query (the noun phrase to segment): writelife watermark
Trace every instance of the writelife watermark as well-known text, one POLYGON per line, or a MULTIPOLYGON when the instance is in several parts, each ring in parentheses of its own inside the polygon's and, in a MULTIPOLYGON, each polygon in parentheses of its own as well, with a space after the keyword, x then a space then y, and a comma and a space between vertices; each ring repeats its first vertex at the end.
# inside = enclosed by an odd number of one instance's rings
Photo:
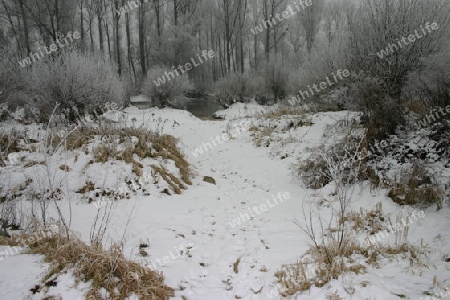
POLYGON ((342 70, 340 69, 336 71, 336 75, 334 72, 331 74, 333 81, 327 76, 324 81, 323 81, 318 84, 314 83, 312 86, 308 84, 308 91, 299 90, 299 94, 295 96, 290 98, 288 101, 292 106, 302 103, 302 100, 306 100, 308 98, 313 96, 317 93, 319 93, 324 90, 338 83, 338 81, 350 76, 350 71, 346 69, 342 70), (303 98, 301 100, 300 96, 303 98))
POLYGON ((212 143, 208 142, 203 142, 201 147, 198 147, 193 150, 195 151, 191 151, 192 154, 195 158, 224 143, 228 141, 234 136, 238 135, 244 132, 248 131, 252 123, 250 119, 245 121, 240 121, 239 125, 235 125, 230 131, 229 133, 224 133, 221 135, 216 135, 216 137, 212 137, 210 138, 212 143))
POLYGON ((410 44, 415 42, 420 39, 426 36, 439 28, 438 23, 434 22, 430 24, 430 22, 426 22, 425 27, 427 31, 423 28, 425 26, 420 25, 420 30, 424 35, 420 35, 419 31, 416 29, 413 34, 411 34, 406 37, 397 38, 397 43, 391 43, 385 48, 376 53, 379 58, 382 59, 392 54, 400 49, 402 49, 410 44))
POLYGON ((450 105, 447 105, 445 108, 441 107, 435 107, 431 109, 431 113, 427 115, 423 118, 415 123, 415 126, 419 129, 423 128, 432 123, 433 122, 435 122, 441 118, 447 116, 447 113, 450 114, 450 105))
POLYGON ((51 54, 58 51, 58 50, 70 45, 68 41, 73 42, 73 41, 81 38, 80 32, 76 31, 72 34, 70 30, 65 37, 63 35, 60 39, 59 36, 54 43, 49 45, 49 46, 44 47, 44 51, 43 49, 42 51, 40 46, 36 53, 29 53, 29 56, 24 59, 18 62, 22 68, 29 66, 33 63, 36 62, 45 57, 45 54, 50 55, 51 54), (61 41, 63 41, 66 43, 61 43, 61 41), (44 52, 45 49, 45 53, 44 52))
POLYGON ((291 196, 289 192, 278 192, 276 198, 274 194, 272 197, 273 202, 270 202, 270 199, 266 199, 266 201, 267 205, 263 204, 255 205, 252 207, 247 208, 247 209, 250 214, 250 216, 247 212, 241 213, 243 212, 240 213, 238 218, 233 219, 233 221, 228 222, 229 225, 233 228, 234 228, 254 218, 256 216, 254 215, 259 215, 265 212, 270 208, 272 208, 278 205, 278 199, 282 204, 283 200, 291 199, 290 198, 291 196))
MULTIPOLYGON (((450 104, 444 108, 442 107, 435 107, 430 110, 430 114, 425 115, 425 117, 421 119, 414 123, 415 128, 418 130, 425 128, 429 125, 450 114, 450 104)), ((371 155, 384 152, 384 148, 393 145, 393 144, 385 140, 380 141, 380 142, 376 140, 373 144, 369 145, 368 149, 371 155)), ((403 113, 405 114, 408 112, 406 111, 403 113)))
MULTIPOLYGON (((141 2, 136 0, 130 0, 132 1, 128 1, 127 4, 124 5, 117 10, 116 8, 115 10, 119 17, 125 14, 130 12, 135 9, 140 7, 141 6, 141 2)), ((149 0, 143 0, 143 2, 144 4, 149 2, 149 0)))
POLYGON ((281 13, 282 14, 278 13, 275 14, 275 18, 271 16, 270 20, 265 20, 261 23, 263 24, 258 25, 251 29, 250 29, 253 34, 256 35, 264 31, 264 27, 267 31, 267 29, 276 25, 278 19, 278 22, 281 22, 295 15, 306 8, 312 5, 312 0, 300 0, 299 3, 295 3, 294 5, 296 10, 292 10, 294 9, 289 5, 287 6, 287 10, 286 10, 281 13))
POLYGON ((176 67, 171 67, 175 70, 173 71, 166 71, 163 76, 160 77, 153 81, 157 87, 161 86, 163 84, 167 83, 171 80, 176 78, 189 71, 195 67, 197 67, 211 59, 215 57, 215 52, 212 50, 208 50, 210 51, 203 50, 201 56, 197 53, 197 61, 195 58, 191 58, 191 62, 188 62, 183 65, 179 65, 175 68, 176 67), (202 56, 203 58, 205 60, 202 60, 202 56))
MULTIPOLYGON (((92 125, 95 119, 93 115, 92 115, 87 114, 82 117, 80 115, 79 117, 76 121, 76 126, 72 129, 70 130, 66 128, 61 129, 56 132, 56 135, 61 139, 66 137, 72 132, 83 126, 87 126, 92 125)), ((113 112, 118 113, 124 107, 120 107, 117 103, 111 102, 107 102, 102 105, 102 106, 95 110, 94 109, 94 114, 97 119, 100 119, 101 115, 104 115, 110 112, 113 112), (100 114, 96 111, 100 110, 100 114)), ((78 111, 74 106, 73 108, 74 111, 78 111)))
POLYGON ((59 226, 55 225, 51 225, 48 229, 44 230, 40 230, 36 232, 32 235, 25 238, 20 238, 17 246, 7 247, 7 249, 2 252, 0 252, 0 261, 1 261, 5 258, 20 253, 30 245, 42 240, 50 237, 57 232, 59 226))
MULTIPOLYGON (((71 133, 83 126, 87 126, 92 125, 95 119, 92 115, 87 114, 83 117, 79 116, 76 121, 76 125, 72 129, 64 127, 60 128, 56 127, 50 128, 52 136, 57 136, 61 139, 64 139, 71 133)), ((99 108, 101 114, 103 115, 109 112, 113 112, 118 113, 124 107, 119 107, 118 103, 111 102, 107 102, 99 108)), ((8 156, 8 160, 11 165, 18 164, 22 160, 22 156, 17 153, 10 153, 8 156)), ((39 136, 40 131, 33 127, 27 129, 24 133, 27 136, 39 136)), ((96 110, 94 110, 94 114, 97 118, 101 118, 100 117, 96 110)), ((72 107, 74 111, 78 110, 74 107, 72 107)), ((29 152, 33 152, 31 148, 29 152)))
POLYGON ((373 245, 388 237, 392 233, 396 233, 404 230, 414 223, 414 222, 418 220, 418 218, 423 219, 425 216, 425 212, 422 210, 418 212, 415 210, 407 217, 406 221, 403 217, 400 221, 402 222, 397 222, 394 226, 390 225, 387 226, 387 230, 380 231, 368 237, 364 240, 364 244, 367 246, 373 245))

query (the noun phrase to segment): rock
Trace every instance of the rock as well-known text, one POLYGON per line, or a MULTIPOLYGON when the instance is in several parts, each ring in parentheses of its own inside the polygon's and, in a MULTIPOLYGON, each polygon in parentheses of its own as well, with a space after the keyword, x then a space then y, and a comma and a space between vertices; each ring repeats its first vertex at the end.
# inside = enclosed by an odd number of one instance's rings
POLYGON ((209 176, 204 176, 203 179, 204 182, 207 182, 215 185, 216 183, 216 181, 214 180, 215 179, 209 176))

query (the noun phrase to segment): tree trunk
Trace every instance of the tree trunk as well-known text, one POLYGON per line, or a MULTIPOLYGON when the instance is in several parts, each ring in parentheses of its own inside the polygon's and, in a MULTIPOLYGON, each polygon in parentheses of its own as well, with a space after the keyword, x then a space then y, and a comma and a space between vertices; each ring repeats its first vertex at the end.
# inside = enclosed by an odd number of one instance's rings
POLYGON ((110 60, 112 58, 111 47, 111 40, 109 32, 109 27, 106 21, 107 20, 104 20, 104 24, 105 30, 107 36, 108 52, 110 60))
MULTIPOLYGON (((25 48, 29 54, 31 52, 29 40, 29 36, 27 19, 24 6, 23 0, 19 0, 21 14, 24 28, 23 32, 24 34, 24 38, 25 48)), ((11 25, 13 25, 12 23, 11 25)), ((9 14, 8 15, 9 17, 9 14)))
POLYGON ((142 70, 142 71, 144 78, 147 74, 147 71, 145 57, 145 44, 144 27, 145 13, 144 0, 140 0, 141 4, 139 8, 139 42, 140 58, 140 62, 142 70))
POLYGON ((178 24, 178 12, 177 8, 178 4, 177 0, 173 0, 174 10, 174 22, 175 28, 178 24))
MULTIPOLYGON (((131 51, 131 46, 130 27, 130 21, 129 14, 126 14, 125 17, 126 24, 126 28, 127 48, 127 53, 128 63, 132 70, 135 81, 136 83, 136 72, 134 63, 131 51)), ((122 5, 123 5, 125 0, 123 0, 122 5)))
POLYGON ((155 11, 156 17, 157 29, 158 41, 158 45, 161 46, 161 28, 160 15, 160 11, 159 0, 155 0, 156 4, 155 5, 155 11))
POLYGON ((81 0, 80 3, 80 29, 81 39, 82 47, 84 50, 85 46, 85 40, 84 23, 84 19, 83 6, 84 0, 81 0))
MULTIPOLYGON (((116 13, 115 13, 114 9, 111 9, 112 15, 115 22, 115 37, 116 51, 115 49, 117 59, 118 69, 118 75, 121 76, 122 74, 121 56, 120 51, 120 33, 119 35, 120 16, 116 13)), ((119 10, 119 1, 115 0, 114 4, 117 11, 119 10)))
POLYGON ((94 43, 93 34, 92 21, 92 17, 90 17, 89 22, 89 29, 90 35, 91 49, 92 54, 94 51, 94 43))
POLYGON ((97 16, 98 25, 99 41, 99 45, 100 51, 103 55, 104 51, 103 38, 102 19, 100 12, 97 16))
MULTIPOLYGON (((5 0, 2 0, 2 3, 4 7, 7 17, 8 21, 10 24, 19 50, 22 51, 21 38, 21 34, 19 35, 17 32, 15 27, 10 13, 6 5, 5 0)), ((19 33, 21 33, 20 26, 20 20, 18 17, 18 25, 19 33)), ((28 52, 26 53, 29 53, 29 51, 27 50, 28 52)))

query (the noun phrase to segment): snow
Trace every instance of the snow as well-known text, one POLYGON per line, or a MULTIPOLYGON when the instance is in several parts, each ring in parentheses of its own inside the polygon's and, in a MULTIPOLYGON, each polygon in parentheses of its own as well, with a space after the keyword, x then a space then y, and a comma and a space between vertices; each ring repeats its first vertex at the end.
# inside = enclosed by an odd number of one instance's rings
MULTIPOLYGON (((116 203, 114 216, 107 232, 108 242, 120 240, 125 233, 125 255, 131 259, 157 268, 164 272, 167 284, 177 289, 175 299, 216 300, 227 299, 280 299, 274 274, 284 264, 296 263, 308 249, 309 240, 293 222, 296 217, 300 219, 303 206, 314 206, 315 200, 331 199, 331 186, 315 191, 304 189, 292 173, 292 166, 298 159, 307 155, 306 151, 326 142, 322 135, 339 120, 358 117, 352 112, 328 112, 305 116, 312 121, 312 125, 294 128, 267 147, 255 147, 252 142, 252 131, 246 131, 196 157, 191 152, 212 138, 227 132, 227 128, 245 118, 258 126, 264 126, 265 122, 259 116, 272 108, 262 107, 254 103, 238 104, 216 114, 226 119, 218 121, 201 120, 182 110, 150 108, 142 111, 132 106, 124 110, 126 125, 139 126, 173 135, 180 139, 180 147, 193 167, 196 175, 191 186, 180 195, 169 196, 150 192, 150 196, 137 194, 116 203), (234 227, 229 222, 250 212, 248 208, 266 203, 281 192, 292 195, 260 214, 253 212, 252 218, 234 227), (148 257, 139 256, 139 243, 149 241, 148 257), (213 176, 216 186, 202 181, 203 176, 213 176), (283 142, 287 136, 291 137, 290 142, 283 142), (279 158, 288 153, 286 160, 279 158), (193 247, 186 250, 187 244, 193 247)), ((405 299, 426 299, 422 292, 431 289, 434 275, 442 282, 450 277, 448 263, 442 262, 442 255, 450 253, 449 211, 447 207, 438 212, 432 207, 425 210, 426 217, 410 225, 409 239, 412 244, 427 244, 430 250, 423 267, 410 268, 407 260, 381 260, 379 269, 369 268, 363 275, 346 274, 324 286, 291 297, 291 299, 326 299, 335 292, 345 299, 400 299, 393 294, 405 295, 405 299), (344 288, 350 286, 356 289, 350 296, 344 288), (369 282, 365 288, 360 284, 365 281, 369 282)), ((0 260, 0 299, 31 299, 29 289, 37 284, 46 267, 41 257, 22 254, 0 260)), ((75 163, 72 152, 66 157, 61 157, 51 164, 55 168, 63 163, 69 165, 70 190, 75 191, 84 185, 86 178, 98 180, 104 179, 107 187, 127 188, 122 183, 132 170, 117 162, 106 168, 99 163, 82 170, 89 158, 80 152, 75 163)), ((352 199, 352 208, 357 211, 361 207, 370 210, 377 202, 382 201, 384 212, 395 218, 400 211, 405 215, 415 209, 409 207, 400 207, 387 198, 385 189, 372 191, 366 182, 357 187, 352 199)), ((73 196, 70 201, 60 201, 64 213, 72 212, 71 227, 88 242, 92 221, 97 211, 95 206, 73 196)), ((87 291, 87 284, 74 285, 71 274, 64 274, 58 278, 59 285, 48 290, 51 295, 61 294, 64 299, 82 299, 83 292, 87 291)), ((24 179, 17 173, 12 173, 11 180, 19 182, 24 179)), ((281 128, 291 121, 287 118, 277 125, 281 128)), ((324 209, 325 219, 330 210, 324 209)))

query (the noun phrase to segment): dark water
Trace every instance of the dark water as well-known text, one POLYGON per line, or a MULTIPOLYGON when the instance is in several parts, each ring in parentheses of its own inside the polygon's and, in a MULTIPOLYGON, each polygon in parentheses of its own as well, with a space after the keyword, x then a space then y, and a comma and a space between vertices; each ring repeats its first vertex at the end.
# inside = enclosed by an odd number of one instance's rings
POLYGON ((185 100, 176 107, 175 108, 187 110, 188 111, 197 117, 211 117, 216 111, 224 109, 219 102, 211 99, 195 98, 191 98, 185 100))
POLYGON ((131 104, 136 107, 140 109, 147 109, 151 107, 152 105, 152 103, 150 102, 132 102, 131 104))
MULTIPOLYGON (((198 98, 187 98, 180 100, 173 104, 174 109, 178 109, 187 110, 195 116, 201 118, 207 117, 211 117, 216 111, 224 109, 223 108, 218 101, 210 99, 198 98)), ((141 109, 146 109, 152 106, 152 102, 134 102, 131 104, 141 109)))

